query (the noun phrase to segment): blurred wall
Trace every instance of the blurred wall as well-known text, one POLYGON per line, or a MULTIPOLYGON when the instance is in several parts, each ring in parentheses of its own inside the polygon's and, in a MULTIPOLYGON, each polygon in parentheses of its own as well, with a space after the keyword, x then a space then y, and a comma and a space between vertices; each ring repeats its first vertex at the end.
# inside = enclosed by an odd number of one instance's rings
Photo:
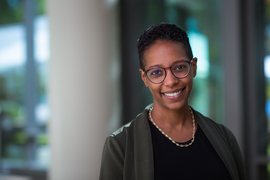
POLYGON ((52 116, 49 127, 50 141, 52 157, 49 174, 50 180, 87 180, 98 179, 102 149, 105 139, 108 134, 108 125, 112 118, 117 119, 115 116, 117 109, 113 109, 115 102, 117 84, 117 63, 115 62, 117 58, 117 8, 117 2, 113 0, 48 0, 48 14, 50 23, 51 43, 50 75, 49 80, 49 97, 52 110, 52 116), (115 68, 109 68, 115 66, 115 68))

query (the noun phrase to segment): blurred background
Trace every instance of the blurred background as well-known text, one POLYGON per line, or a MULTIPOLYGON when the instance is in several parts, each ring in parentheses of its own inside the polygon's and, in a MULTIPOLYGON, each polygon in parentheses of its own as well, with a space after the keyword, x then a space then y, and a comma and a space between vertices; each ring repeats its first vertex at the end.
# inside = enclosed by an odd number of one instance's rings
POLYGON ((0 180, 90 180, 98 179, 102 150, 106 136, 122 125, 130 121, 152 101, 152 96, 141 80, 139 70, 139 63, 136 46, 137 40, 144 30, 150 26, 162 22, 175 23, 188 32, 194 56, 198 58, 198 74, 195 79, 192 93, 190 97, 190 104, 197 110, 219 123, 225 124, 235 135, 243 152, 246 164, 249 180, 263 180, 270 179, 270 145, 269 141, 270 123, 270 0, 135 0, 0 0, 0 180))

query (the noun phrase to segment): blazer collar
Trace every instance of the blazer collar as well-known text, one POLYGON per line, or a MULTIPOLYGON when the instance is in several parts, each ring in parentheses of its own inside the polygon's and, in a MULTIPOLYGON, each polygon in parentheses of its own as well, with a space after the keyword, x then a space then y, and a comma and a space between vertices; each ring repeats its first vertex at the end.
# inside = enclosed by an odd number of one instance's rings
MULTIPOLYGON (((148 122, 148 112, 153 105, 154 104, 149 104, 145 109, 141 115, 137 116, 135 123, 135 129, 138 129, 134 133, 135 138, 134 140, 136 145, 134 148, 134 153, 136 158, 135 161, 135 167, 138 175, 137 179, 145 179, 154 180, 154 162, 152 141, 151 132, 148 122)), ((232 178, 239 177, 237 170, 236 164, 234 159, 232 150, 231 149, 227 138, 217 123, 199 113, 192 108, 196 122, 197 122, 216 151, 225 165, 229 172, 232 178)))

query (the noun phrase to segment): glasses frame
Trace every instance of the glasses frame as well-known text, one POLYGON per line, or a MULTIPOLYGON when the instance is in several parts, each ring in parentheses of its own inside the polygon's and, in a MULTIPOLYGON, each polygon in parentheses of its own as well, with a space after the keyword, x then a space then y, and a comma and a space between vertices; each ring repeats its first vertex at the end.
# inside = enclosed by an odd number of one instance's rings
POLYGON ((163 79, 159 82, 153 82, 149 77, 147 73, 151 70, 156 68, 157 67, 151 68, 149 69, 144 71, 144 72, 149 80, 151 82, 155 84, 157 84, 162 83, 165 79, 167 75, 167 73, 166 69, 170 69, 171 72, 176 78, 181 79, 186 77, 189 73, 191 68, 191 64, 193 63, 193 59, 189 60, 191 61, 182 60, 184 61, 179 61, 175 62, 172 66, 164 68, 162 67, 159 68, 164 69, 165 74, 163 79), (189 67, 188 65, 188 71, 186 75, 182 77, 179 77, 174 74, 172 70, 172 67, 176 64, 180 62, 184 62, 188 63, 189 67))

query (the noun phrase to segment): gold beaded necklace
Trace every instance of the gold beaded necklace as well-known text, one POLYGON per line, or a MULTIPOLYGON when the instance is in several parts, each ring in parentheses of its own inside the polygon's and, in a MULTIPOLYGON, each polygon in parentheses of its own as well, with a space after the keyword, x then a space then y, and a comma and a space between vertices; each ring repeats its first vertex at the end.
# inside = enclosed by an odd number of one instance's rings
POLYGON ((190 143, 188 144, 180 144, 176 142, 173 140, 159 128, 153 120, 151 115, 153 108, 154 107, 152 107, 149 112, 149 116, 150 120, 157 129, 166 137, 173 143, 177 146, 180 147, 187 147, 192 145, 195 139, 195 120, 193 112, 191 108, 189 106, 190 113, 191 111, 192 121, 193 126, 192 135, 192 139, 190 143))

